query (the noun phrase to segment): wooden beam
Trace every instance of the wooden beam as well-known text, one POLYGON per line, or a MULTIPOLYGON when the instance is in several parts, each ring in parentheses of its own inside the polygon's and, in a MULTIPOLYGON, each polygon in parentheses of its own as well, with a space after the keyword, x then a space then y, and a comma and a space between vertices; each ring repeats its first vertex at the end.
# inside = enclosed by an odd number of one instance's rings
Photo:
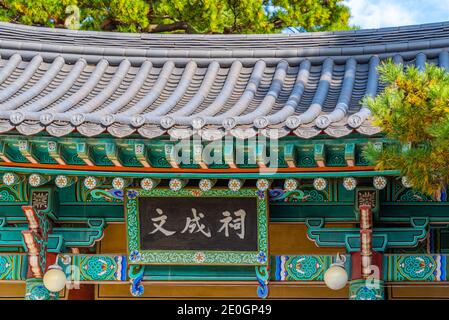
POLYGON ((351 167, 354 166, 355 166, 355 144, 353 143, 346 143, 345 145, 344 156, 347 166, 351 167))
POLYGON ((19 140, 18 143, 19 147, 19 151, 30 163, 37 164, 38 162, 34 157, 32 153, 32 144, 30 143, 26 140, 19 140))
POLYGON ((172 168, 179 168, 179 166, 176 159, 177 159, 176 155, 175 154, 175 149, 173 145, 167 144, 166 144, 164 149, 165 153, 165 156, 172 168))
POLYGON ((10 163, 12 162, 8 157, 6 153, 6 143, 4 141, 0 141, 0 159, 4 161, 5 162, 10 163))
POLYGON ((323 143, 316 143, 318 144, 314 144, 314 158, 319 168, 320 167, 325 167, 325 147, 323 143))
POLYGON ((61 165, 65 165, 66 163, 63 159, 61 155, 61 145, 60 145, 55 141, 48 141, 47 145, 47 149, 50 157, 52 157, 57 163, 61 165))
POLYGON ((119 150, 116 144, 114 143, 106 143, 105 146, 105 150, 106 156, 114 165, 118 167, 122 167, 123 166, 119 159, 118 153, 119 155, 119 150))
POLYGON ((143 143, 139 143, 134 145, 134 151, 136 158, 144 167, 149 168, 151 167, 146 156, 147 152, 146 147, 143 143))
POLYGON ((83 142, 84 143, 76 143, 76 149, 78 157, 84 161, 88 166, 95 166, 90 156, 90 148, 87 144, 83 142))
POLYGON ((293 144, 286 144, 284 147, 284 156, 285 162, 286 162, 288 167, 292 168, 296 167, 295 150, 295 145, 293 144))

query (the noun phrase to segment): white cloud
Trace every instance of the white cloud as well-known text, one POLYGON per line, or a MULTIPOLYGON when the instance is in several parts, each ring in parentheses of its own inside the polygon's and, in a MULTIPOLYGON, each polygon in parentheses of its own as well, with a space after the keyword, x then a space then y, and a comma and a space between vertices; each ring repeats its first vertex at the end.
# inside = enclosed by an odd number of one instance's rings
POLYGON ((398 26, 443 21, 449 20, 449 0, 359 0, 346 0, 345 2, 351 9, 351 18, 350 23, 364 28, 376 28, 398 26))

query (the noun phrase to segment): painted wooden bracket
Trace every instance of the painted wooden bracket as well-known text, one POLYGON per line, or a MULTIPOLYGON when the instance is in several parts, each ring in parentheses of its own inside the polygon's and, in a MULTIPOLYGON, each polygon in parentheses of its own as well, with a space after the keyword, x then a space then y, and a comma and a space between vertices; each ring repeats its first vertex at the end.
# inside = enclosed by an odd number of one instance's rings
POLYGON ((37 211, 31 206, 23 206, 22 208, 28 222, 28 229, 22 231, 22 234, 26 248, 28 253, 29 269, 34 278, 42 278, 46 268, 46 261, 48 238, 51 231, 51 224, 45 213, 37 211))
MULTIPOLYGON (((384 228, 374 228, 372 235, 372 247, 374 251, 382 252, 389 248, 412 247, 416 246, 418 242, 424 239, 427 235, 428 218, 424 218, 410 217, 410 227, 384 228)), ((346 247, 348 252, 356 252, 360 251, 360 229, 356 228, 324 228, 324 218, 312 218, 306 219, 307 233, 309 239, 315 242, 318 246, 329 247, 346 247)))
POLYGON ((138 143, 134 145, 134 151, 136 158, 144 167, 149 168, 151 167, 146 155, 147 153, 146 146, 142 143, 138 143))
POLYGON ((114 143, 106 143, 105 146, 105 153, 107 158, 116 166, 121 167, 123 166, 119 159, 119 150, 116 144, 114 143))
POLYGON ((205 161, 204 163, 203 156, 203 147, 202 145, 197 143, 193 145, 193 159, 194 163, 199 165, 202 169, 209 169, 205 161))
POLYGON ((63 249, 67 247, 92 247, 96 242, 101 240, 103 237, 106 224, 104 219, 88 219, 87 223, 87 227, 54 227, 52 232, 49 236, 48 243, 48 251, 54 253, 62 252, 63 249))
POLYGON ((81 159, 89 166, 93 166, 95 165, 90 155, 90 146, 87 145, 87 143, 76 143, 76 148, 77 156, 81 159))
POLYGON ((131 265, 129 268, 128 275, 131 282, 130 291, 133 296, 138 297, 143 295, 144 291, 144 287, 141 283, 143 279, 145 271, 145 266, 143 265, 131 265))
MULTIPOLYGON (((47 251, 51 253, 59 253, 68 247, 92 247, 96 242, 101 240, 104 234, 104 231, 106 224, 104 219, 87 219, 87 226, 73 227, 61 227, 53 226, 47 238, 47 251)), ((0 246, 11 248, 23 248, 27 250, 28 247, 26 241, 22 235, 24 233, 29 233, 30 228, 26 225, 15 226, 13 227, 7 225, 5 219, 0 219, 0 246)), ((30 245, 32 245, 34 240, 27 234, 27 240, 30 241, 30 245)), ((30 206, 26 206, 23 208, 30 208, 34 211, 39 213, 42 211, 36 211, 30 206)), ((35 219, 32 222, 34 226, 36 224, 35 219)), ((44 218, 49 221, 47 217, 44 218)))
POLYGON ((7 144, 3 141, 0 141, 0 159, 5 162, 9 163, 12 162, 8 157, 6 152, 6 148, 7 144))
POLYGON ((353 143, 346 143, 345 146, 344 152, 344 156, 347 166, 351 167, 355 166, 355 144, 353 143))
POLYGON ((320 167, 325 167, 325 147, 323 143, 316 143, 318 144, 314 144, 314 158, 319 168, 320 167))
POLYGON ((179 168, 179 166, 176 155, 175 154, 175 148, 174 146, 170 144, 166 144, 164 150, 165 152, 165 156, 168 162, 172 168, 179 168))
POLYGON ((32 144, 30 143, 26 140, 19 140, 18 142, 19 148, 18 148, 20 153, 30 162, 34 164, 37 164, 38 162, 34 157, 32 153, 32 144))
POLYGON ((255 267, 256 273, 256 277, 259 284, 258 288, 257 289, 257 293, 260 298, 264 299, 268 296, 269 290, 268 285, 268 281, 270 274, 268 265, 264 266, 257 266, 255 267))
POLYGON ((229 143, 224 145, 224 160, 225 162, 229 167, 234 169, 238 167, 237 166, 235 162, 234 152, 234 148, 233 144, 229 144, 229 143))
POLYGON ((61 165, 65 165, 66 163, 62 157, 62 146, 55 141, 48 141, 47 146, 47 150, 50 157, 54 159, 57 163, 61 165))
POLYGON ((296 167, 296 162, 295 145, 293 144, 286 144, 284 148, 284 156, 285 162, 286 162, 288 167, 292 167, 290 168, 296 167))

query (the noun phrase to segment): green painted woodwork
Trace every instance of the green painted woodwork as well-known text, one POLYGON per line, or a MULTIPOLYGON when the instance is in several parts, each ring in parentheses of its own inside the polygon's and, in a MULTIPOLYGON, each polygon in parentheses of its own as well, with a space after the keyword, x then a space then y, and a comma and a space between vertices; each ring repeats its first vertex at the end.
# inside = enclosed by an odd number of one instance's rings
POLYGON ((0 281, 22 281, 26 279, 28 267, 28 256, 25 254, 18 254, 6 253, 4 254, 0 254, 0 281))
POLYGON ((65 273, 68 281, 75 283, 78 281, 85 282, 96 282, 127 281, 127 268, 126 255, 78 254, 63 254, 58 256, 57 262, 65 273))
MULTIPOLYGON (((103 232, 106 225, 104 219, 87 219, 87 226, 67 226, 63 227, 57 226, 52 228, 52 231, 48 238, 48 244, 47 251, 55 253, 63 252, 68 247, 92 247, 95 243, 103 237, 103 232)), ((15 248, 22 248, 26 251, 26 247, 22 235, 22 231, 28 230, 28 224, 21 224, 9 226, 3 218, 0 222, 0 246, 15 248)))
POLYGON ((254 271, 254 267, 242 266, 145 266, 144 281, 176 281, 180 280, 189 281, 225 281, 229 280, 242 281, 256 281, 256 275, 254 271))
POLYGON ((151 264, 158 265, 162 264, 185 265, 195 264, 210 265, 266 265, 268 261, 268 214, 267 197, 266 192, 261 192, 253 188, 247 188, 234 191, 227 189, 213 189, 206 191, 201 191, 197 189, 183 189, 179 190, 161 189, 145 190, 138 188, 131 188, 126 190, 125 197, 128 259, 130 264, 143 265, 151 264), (258 249, 255 251, 230 251, 208 250, 142 250, 140 247, 140 233, 138 199, 141 197, 168 197, 172 198, 181 197, 206 197, 233 198, 237 197, 252 198, 256 199, 257 219, 257 233, 258 249))
MULTIPOLYGON (((372 244, 374 251, 384 251, 388 248, 403 247, 413 247, 417 245, 419 241, 423 240, 427 234, 428 219, 422 218, 417 218, 411 217, 410 222, 411 226, 401 226, 386 228, 375 227, 373 231, 372 244)), ((328 228, 324 227, 324 219, 320 218, 312 218, 306 220, 308 238, 316 242, 317 246, 332 247, 345 247, 348 252, 355 252, 360 251, 360 228, 328 228)))
MULTIPOLYGON (((271 280, 278 281, 324 281, 324 274, 331 265, 336 262, 336 255, 280 255, 271 257, 271 280)), ((351 255, 345 255, 346 259, 344 267, 349 277, 351 273, 351 255)))
POLYGON ((117 177, 140 178, 154 178, 167 179, 176 178, 199 179, 206 178, 229 179, 233 178, 242 179, 254 179, 265 178, 276 179, 299 178, 314 178, 318 176, 323 177, 372 177, 373 175, 392 176, 400 175, 398 170, 374 171, 346 171, 324 172, 286 172, 266 173, 262 172, 240 173, 213 173, 209 172, 197 173, 190 173, 186 172, 178 173, 168 171, 163 173, 155 172, 130 172, 125 170, 116 172, 106 171, 72 170, 50 169, 19 167, 0 166, 0 172, 15 172, 19 174, 27 174, 36 173, 54 175, 64 174, 78 176, 85 176, 94 175, 98 177, 117 177))
POLYGON ((383 280, 391 282, 411 282, 415 281, 434 282, 448 281, 448 274, 447 255, 413 254, 392 254, 388 255, 385 255, 383 259, 383 280))
MULTIPOLYGON (((152 140, 136 139, 113 139, 109 137, 84 138, 70 137, 59 138, 40 136, 26 137, 9 134, 0 136, 0 156, 9 161, 23 163, 36 161, 45 164, 55 164, 63 162, 72 165, 89 165, 136 167, 143 167, 145 162, 154 167, 163 168, 171 168, 177 150, 174 146, 175 142, 169 140, 167 136, 152 140)), ((219 146, 213 149, 221 154, 222 163, 211 164, 209 168, 228 168, 231 162, 242 168, 258 168, 257 161, 263 161, 268 148, 277 148, 280 157, 277 166, 281 168, 289 166, 308 167, 315 167, 322 162, 329 166, 366 165, 360 155, 363 147, 368 141, 390 143, 387 139, 379 137, 370 138, 355 135, 342 139, 327 139, 319 137, 310 140, 306 140, 295 137, 284 137, 271 146, 269 140, 247 141, 242 142, 235 139, 231 139, 221 146, 214 142, 198 142, 201 149, 210 144, 219 146), (241 163, 235 159, 239 154, 243 154, 245 161, 241 163)), ((196 149, 191 142, 188 149, 190 154, 190 163, 180 164, 180 168, 200 168, 198 158, 195 154, 196 149)))
POLYGON ((363 279, 357 279, 349 282, 349 300, 384 300, 385 298, 384 282, 382 280, 374 279, 365 280, 363 279))
POLYGON ((58 293, 53 293, 47 290, 43 284, 43 280, 40 278, 30 278, 26 280, 26 289, 25 300, 56 300, 60 297, 58 293))

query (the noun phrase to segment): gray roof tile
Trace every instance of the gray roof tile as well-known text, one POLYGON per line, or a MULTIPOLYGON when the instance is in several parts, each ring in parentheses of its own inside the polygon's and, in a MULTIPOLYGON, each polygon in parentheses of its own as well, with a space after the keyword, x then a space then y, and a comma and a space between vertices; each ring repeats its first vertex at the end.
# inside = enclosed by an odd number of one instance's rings
POLYGON ((137 132, 148 139, 167 133, 177 136, 197 132, 207 139, 222 137, 226 128, 237 137, 246 137, 239 128, 247 129, 247 138, 255 132, 266 135, 269 128, 281 128, 283 136, 291 131, 306 139, 322 132, 338 137, 350 133, 354 129, 366 134, 376 133, 379 129, 370 127, 368 109, 359 104, 364 95, 374 96, 379 89, 376 67, 382 59, 393 57, 396 63, 414 64, 421 69, 427 61, 449 69, 449 23, 442 23, 381 29, 297 34, 243 35, 193 35, 133 34, 60 30, 0 23, 0 132, 15 129, 24 134, 35 134, 43 130, 54 136, 63 136, 75 130, 88 137, 106 132, 119 138, 137 132), (176 133, 178 128, 186 131, 176 133))

